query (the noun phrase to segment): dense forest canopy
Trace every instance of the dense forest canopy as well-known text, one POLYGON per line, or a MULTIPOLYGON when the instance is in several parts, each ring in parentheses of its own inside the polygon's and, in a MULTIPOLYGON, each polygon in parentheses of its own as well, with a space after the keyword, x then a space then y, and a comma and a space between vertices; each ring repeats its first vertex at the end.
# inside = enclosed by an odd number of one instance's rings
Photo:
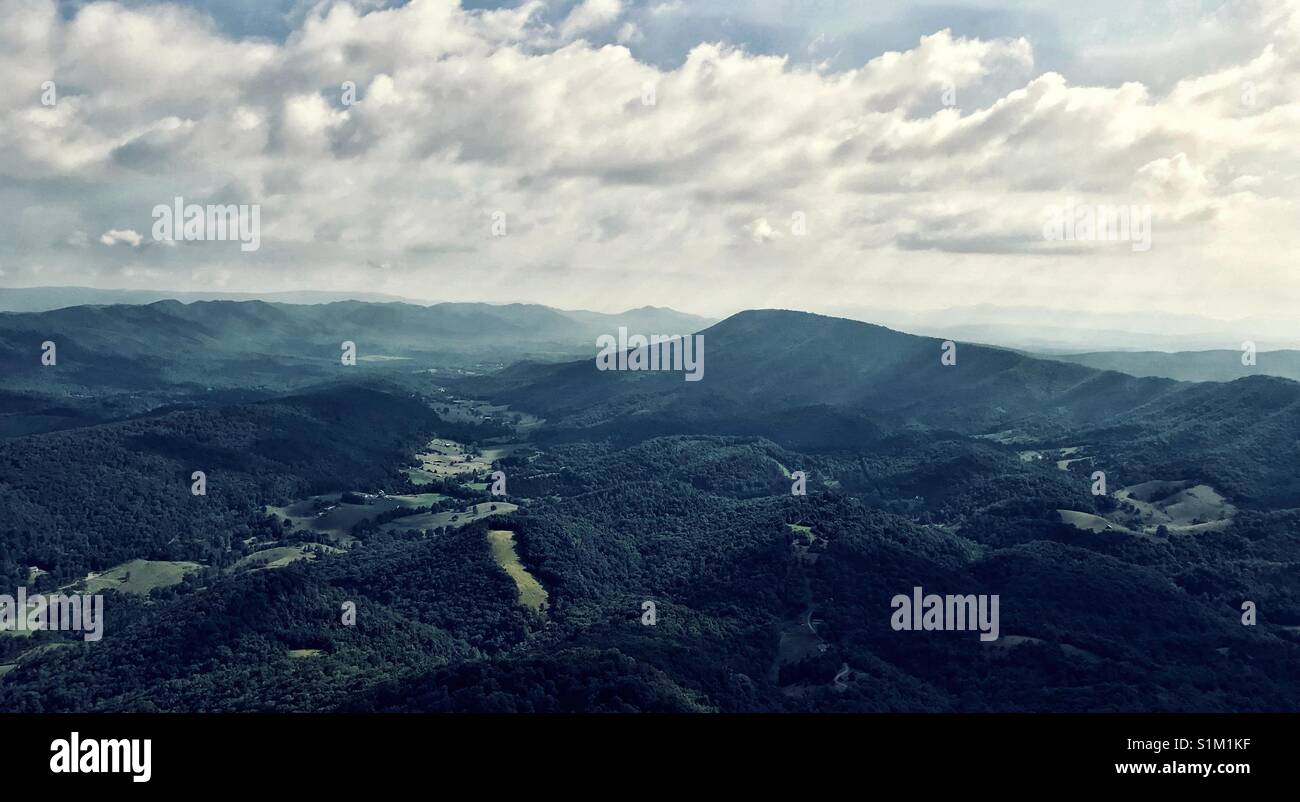
MULTIPOLYGON (((1271 376, 1202 384, 1133 377, 960 344, 956 367, 941 366, 939 342, 848 321, 769 311, 742 314, 706 331, 708 370, 697 388, 674 377, 598 373, 588 360, 454 368, 427 354, 350 373, 305 367, 313 381, 265 383, 266 367, 228 341, 211 360, 189 350, 182 366, 164 355, 120 363, 114 391, 92 402, 76 397, 88 374, 46 381, 30 370, 0 393, 9 428, 0 443, 0 592, 102 592, 107 602, 104 640, 89 643, 69 632, 0 633, 0 709, 19 711, 195 710, 356 711, 913 711, 1300 710, 1300 486, 1296 477, 1300 384, 1271 376), (1000 597, 1000 637, 985 642, 970 631, 899 631, 891 626, 891 599, 914 590, 1000 597), (196 392, 192 380, 205 371, 221 393, 196 392), (60 397, 76 414, 48 423, 60 397), (1245 602, 1258 610, 1258 624, 1242 625, 1245 602), (543 602, 524 603, 528 587, 544 590, 543 602)), ((127 317, 150 338, 150 316, 218 315, 220 306, 187 313, 168 307, 127 317)), ((241 311, 244 327, 296 317, 266 305, 241 311)), ((120 325, 110 308, 83 313, 120 325)))

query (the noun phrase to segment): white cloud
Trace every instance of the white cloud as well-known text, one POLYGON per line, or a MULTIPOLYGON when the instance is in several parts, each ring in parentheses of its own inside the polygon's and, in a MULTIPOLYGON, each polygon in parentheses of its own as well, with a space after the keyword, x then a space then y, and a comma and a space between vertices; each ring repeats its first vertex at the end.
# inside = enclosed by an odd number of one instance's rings
POLYGON ((622 0, 582 0, 570 13, 561 25, 561 36, 567 40, 609 26, 623 13, 622 0))
POLYGON ((773 228, 766 218, 759 218, 746 227, 746 231, 749 233, 752 240, 759 243, 768 242, 777 239, 781 234, 773 228))
POLYGON ((124 230, 113 229, 107 231, 99 237, 99 241, 106 246, 112 246, 119 242, 123 242, 128 244, 134 248, 139 247, 142 241, 142 236, 133 230, 128 229, 124 230))
MULTIPOLYGON (((675 305, 718 314, 743 306, 817 307, 856 303, 927 307, 986 302, 1059 305, 1060 298, 1138 313, 1153 307, 1222 315, 1283 313, 1300 301, 1300 281, 1286 260, 1300 245, 1300 23, 1295 0, 1278 7, 1244 3, 1215 21, 1235 28, 1239 60, 1175 78, 1161 91, 1138 80, 1091 86, 1037 67, 1033 43, 1019 36, 975 40, 939 28, 905 48, 839 71, 705 41, 672 69, 641 62, 626 47, 569 40, 595 30, 625 41, 648 34, 619 2, 582 2, 555 28, 544 23, 541 2, 488 12, 461 10, 453 0, 424 0, 370 12, 338 2, 318 6, 284 42, 228 38, 202 16, 172 7, 95 3, 63 19, 52 0, 0 0, 0 74, 16 76, 0 85, 0 202, 21 212, 0 217, 12 282, 28 281, 40 264, 44 283, 112 283, 153 273, 239 289, 285 289, 307 285, 462 300, 532 300, 570 308, 675 305), (263 247, 255 253, 212 247, 100 249, 95 264, 68 244, 71 231, 106 231, 100 242, 138 244, 154 206, 180 196, 194 203, 260 203, 263 247), (1041 239, 1043 209, 1071 198, 1078 203, 1151 205, 1154 247, 1140 256, 1123 247, 1066 248, 1041 239), (49 79, 61 86, 56 107, 40 106, 39 85, 49 79), (807 214, 808 236, 783 236, 795 210, 807 214), (492 237, 492 212, 507 215, 507 236, 492 237), (342 104, 342 82, 356 83, 357 103, 342 104)), ((645 11, 638 21, 677 15, 680 4, 645 11)))

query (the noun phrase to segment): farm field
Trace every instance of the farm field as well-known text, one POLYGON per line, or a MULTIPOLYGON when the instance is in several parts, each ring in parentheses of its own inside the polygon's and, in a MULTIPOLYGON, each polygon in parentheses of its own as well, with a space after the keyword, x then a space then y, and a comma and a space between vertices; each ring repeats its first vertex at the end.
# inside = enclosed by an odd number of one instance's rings
POLYGON ((541 425, 544 421, 536 415, 520 411, 511 411, 508 405, 495 404, 467 399, 444 398, 433 404, 435 411, 445 420, 458 423, 499 422, 506 424, 521 432, 525 432, 541 425))
POLYGON ((354 504, 343 502, 341 493, 314 496, 280 507, 271 506, 266 508, 266 512, 293 523, 295 530, 306 530, 327 535, 326 539, 337 544, 351 543, 350 529, 358 523, 369 520, 394 509, 428 506, 443 500, 445 496, 433 493, 379 497, 369 497, 366 504, 354 504))
POLYGON ((1172 531, 1214 531, 1226 527, 1236 512, 1236 508, 1230 504, 1211 486, 1187 481, 1161 481, 1157 480, 1127 487, 1115 492, 1116 499, 1134 507, 1143 527, 1165 526, 1172 531))
POLYGON ((1062 471, 1069 471, 1072 464, 1078 462, 1091 461, 1093 458, 1083 453, 1083 447, 1077 446, 1064 447, 1038 450, 1024 450, 1018 452, 1019 459, 1023 462, 1032 462, 1050 459, 1054 461, 1057 468, 1062 471))
MULTIPOLYGON (((72 593, 97 594, 109 590, 136 595, 147 596, 153 589, 171 586, 180 583, 186 575, 201 570, 204 566, 198 562, 178 561, 155 561, 139 559, 129 561, 99 573, 91 573, 81 580, 47 593, 72 593)), ((32 633, 27 630, 6 629, 0 631, 0 636, 30 637, 32 633)), ((35 608, 34 604, 29 601, 29 606, 35 608)), ((47 594, 40 594, 42 598, 47 594)))
POLYGON ((331 553, 337 553, 341 550, 325 544, 309 542, 287 547, 275 547, 255 552, 244 557, 234 564, 231 570, 260 570, 280 568, 301 559, 314 560, 318 549, 331 553))
POLYGON ((1108 530, 1128 534, 1138 535, 1142 533, 1131 530, 1104 517, 1089 513, 1069 510, 1056 510, 1062 521, 1079 529, 1092 532, 1102 532, 1108 530))
POLYGON ((105 590, 113 590, 140 595, 147 595, 155 588, 167 587, 180 583, 186 575, 200 570, 203 566, 197 562, 174 561, 154 561, 140 559, 133 560, 100 573, 89 575, 85 581, 84 592, 90 594, 100 593, 105 590))
POLYGON ((1155 535, 1161 526, 1172 535, 1219 531, 1229 527, 1237 509, 1210 486, 1187 481, 1154 480, 1120 489, 1113 495, 1119 507, 1105 516, 1069 510, 1058 510, 1061 520, 1080 529, 1097 532, 1108 530, 1146 536, 1155 535))
POLYGON ((417 485, 427 484, 439 478, 454 477, 470 474, 481 474, 490 471, 493 462, 509 455, 522 444, 502 444, 486 446, 478 450, 472 450, 463 444, 444 438, 434 438, 426 446, 424 451, 416 455, 421 467, 404 469, 404 473, 417 485))
POLYGON ((518 509, 517 505, 504 502, 483 502, 472 506, 472 511, 460 510, 446 511, 434 513, 423 513, 405 517, 386 523, 381 528, 386 531, 399 531, 411 529, 425 530, 448 526, 457 527, 494 515, 506 514, 518 509))
POLYGON ((513 532, 506 530, 490 530, 487 536, 494 558, 515 582, 518 589, 520 604, 540 612, 546 608, 548 600, 548 594, 544 587, 526 569, 519 560, 513 538, 513 532))

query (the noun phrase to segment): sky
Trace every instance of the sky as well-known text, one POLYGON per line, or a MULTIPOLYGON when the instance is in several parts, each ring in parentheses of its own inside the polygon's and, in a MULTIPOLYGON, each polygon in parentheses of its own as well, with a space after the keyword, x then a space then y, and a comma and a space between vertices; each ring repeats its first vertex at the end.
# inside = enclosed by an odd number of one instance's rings
POLYGON ((437 301, 527 302, 610 311, 655 304, 716 317, 753 307, 920 310, 979 305, 1030 307, 1154 319, 1169 315, 1290 320, 1300 313, 1300 0, 880 3, 857 0, 527 0, 523 2, 235 0, 173 3, 0 0, 0 287, 64 285, 199 291, 363 290, 437 301), (157 207, 242 204, 258 211, 258 246, 159 235, 157 207), (1097 238, 1083 222, 1121 213, 1134 224, 1117 239, 1097 238))

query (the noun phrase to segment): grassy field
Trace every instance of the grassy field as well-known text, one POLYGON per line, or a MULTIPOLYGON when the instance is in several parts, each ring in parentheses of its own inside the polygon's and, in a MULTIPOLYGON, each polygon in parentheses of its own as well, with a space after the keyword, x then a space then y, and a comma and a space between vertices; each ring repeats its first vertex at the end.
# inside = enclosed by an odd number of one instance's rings
POLYGON ((461 510, 432 513, 423 513, 397 519, 381 526, 386 531, 401 531, 410 529, 425 530, 449 526, 455 528, 489 516, 509 513, 517 509, 517 505, 504 502, 485 502, 474 505, 472 512, 461 510))
POLYGON ((485 402, 463 399, 453 400, 445 398, 432 403, 434 408, 443 419, 451 422, 474 423, 492 420, 508 424, 517 432, 526 432, 539 426, 545 421, 529 413, 511 411, 508 406, 489 404, 485 402))
POLYGON ((419 468, 405 468, 404 473, 416 484, 426 484, 437 478, 461 476, 467 474, 480 474, 490 471, 493 462, 511 454, 522 446, 518 444, 505 444, 486 446, 478 453, 471 454, 467 447, 457 442, 443 438, 435 438, 426 445, 424 451, 416 455, 421 464, 419 468))
POLYGON ((430 484, 438 478, 437 474, 425 470, 421 468, 405 468, 401 470, 410 480, 414 485, 421 486, 430 484))
POLYGON ((1067 472, 1072 463, 1093 459, 1083 454, 1081 446, 1073 446, 1052 449, 1038 450, 1024 450, 1018 452, 1019 459, 1023 462, 1041 461, 1045 459, 1054 459, 1057 469, 1067 472))
POLYGON ((1057 510, 1062 521, 1079 529, 1092 532, 1110 531, 1128 534, 1140 534, 1100 516, 1088 513, 1068 510, 1057 510))
POLYGON ((311 649, 294 649, 288 650, 287 655, 291 658, 298 659, 302 659, 318 657, 322 654, 322 650, 313 648, 311 649))
POLYGON ((1155 535, 1162 525, 1170 535, 1178 535, 1220 531, 1231 525, 1237 510, 1209 485, 1183 481, 1154 480, 1123 488, 1115 492, 1114 497, 1119 507, 1104 517, 1070 510, 1058 510, 1062 521, 1084 530, 1098 532, 1106 530, 1149 537, 1155 535))
POLYGON ((273 569, 283 567, 301 559, 313 560, 317 556, 313 549, 320 548, 328 552, 336 552, 340 550, 324 544, 316 543, 306 543, 288 547, 276 547, 255 552, 244 557, 235 563, 232 570, 254 570, 273 569))
POLYGON ((547 604, 548 594, 545 589, 520 563, 515 547, 512 532, 505 530, 490 530, 487 536, 494 558, 515 582, 518 589, 520 604, 538 611, 544 610, 547 604))
POLYGON ((1151 481, 1123 488, 1115 493, 1116 499, 1136 508, 1138 519, 1144 529, 1164 525, 1172 531, 1194 532, 1219 530, 1226 527, 1236 512, 1236 508, 1228 502, 1211 486, 1187 481, 1151 481))
POLYGON ((372 519, 392 509, 429 506, 446 498, 440 494, 430 493, 411 495, 398 495, 369 499, 369 504, 348 504, 341 501, 342 494, 334 493, 307 498, 282 507, 266 507, 267 513, 292 522, 295 529, 321 533, 329 541, 346 543, 351 541, 350 533, 353 526, 360 522, 372 519))
POLYGON ((817 546, 819 550, 825 548, 826 544, 825 539, 817 536, 809 526, 798 524, 786 524, 797 537, 792 545, 793 556, 800 565, 814 565, 820 557, 819 551, 814 551, 812 547, 817 546))
MULTIPOLYGON (((119 565, 97 574, 92 572, 83 581, 62 587, 56 592, 95 594, 110 590, 144 596, 156 588, 167 587, 180 583, 185 576, 203 568, 200 563, 180 561, 155 561, 136 559, 119 565), (77 585, 85 585, 80 590, 77 585)), ((30 637, 32 633, 28 630, 5 629, 0 631, 0 636, 30 637)))
POLYGON ((180 583, 186 575, 199 570, 204 566, 194 562, 153 561, 136 559, 112 568, 100 574, 88 576, 85 582, 85 592, 89 594, 99 593, 105 590, 115 590, 120 592, 146 595, 155 588, 166 587, 180 583))

